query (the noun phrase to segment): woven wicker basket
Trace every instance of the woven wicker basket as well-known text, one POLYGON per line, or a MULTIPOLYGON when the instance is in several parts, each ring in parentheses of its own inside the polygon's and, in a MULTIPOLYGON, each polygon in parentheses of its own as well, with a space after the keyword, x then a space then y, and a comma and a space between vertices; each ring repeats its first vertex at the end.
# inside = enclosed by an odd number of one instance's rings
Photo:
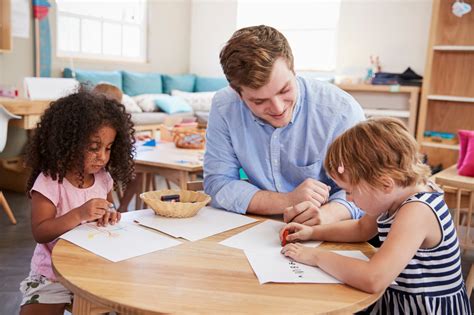
POLYGON ((151 191, 140 194, 140 198, 149 206, 154 210, 156 214, 167 217, 182 218, 191 217, 195 215, 201 208, 205 206, 211 201, 211 197, 205 193, 185 190, 161 190, 159 191, 151 191), (180 195, 180 202, 167 202, 161 201, 161 196, 168 195, 173 195, 175 194, 180 195))
POLYGON ((205 145, 205 129, 189 128, 181 128, 173 128, 173 140, 175 143, 176 147, 180 148, 193 149, 204 149, 205 145))

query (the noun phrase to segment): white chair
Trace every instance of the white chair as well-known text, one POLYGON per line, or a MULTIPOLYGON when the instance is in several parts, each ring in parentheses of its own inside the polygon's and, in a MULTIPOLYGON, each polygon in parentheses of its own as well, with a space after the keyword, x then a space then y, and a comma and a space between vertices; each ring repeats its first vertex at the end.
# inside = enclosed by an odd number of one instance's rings
MULTIPOLYGON (((0 104, 0 152, 2 152, 5 146, 7 138, 8 124, 10 119, 20 119, 21 117, 12 114, 8 111, 0 104)), ((9 206, 2 192, 0 190, 0 204, 13 224, 16 224, 17 222, 10 207, 9 206)))

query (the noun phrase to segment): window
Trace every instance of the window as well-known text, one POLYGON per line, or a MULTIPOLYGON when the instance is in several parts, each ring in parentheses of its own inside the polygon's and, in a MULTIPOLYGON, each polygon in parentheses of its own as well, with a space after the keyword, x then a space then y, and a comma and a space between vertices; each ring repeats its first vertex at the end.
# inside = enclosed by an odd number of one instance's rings
POLYGON ((288 40, 293 52, 295 63, 295 70, 300 71, 334 71, 336 66, 337 25, 339 20, 340 0, 292 0, 271 1, 267 0, 250 1, 240 0, 238 3, 237 28, 248 26, 264 24, 274 27, 283 33, 288 40))
POLYGON ((146 0, 127 0, 119 1, 103 0, 99 2, 88 0, 57 0, 57 56, 62 57, 88 58, 105 60, 109 59, 114 60, 135 61, 142 62, 146 61, 146 0))

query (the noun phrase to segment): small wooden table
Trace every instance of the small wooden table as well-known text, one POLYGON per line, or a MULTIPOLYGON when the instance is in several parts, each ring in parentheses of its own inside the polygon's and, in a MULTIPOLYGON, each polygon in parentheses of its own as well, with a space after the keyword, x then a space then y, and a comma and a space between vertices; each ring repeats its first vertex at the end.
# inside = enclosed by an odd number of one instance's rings
MULTIPOLYGON (((243 251, 218 244, 219 242, 252 226, 248 225, 194 242, 186 242, 181 245, 120 262, 113 263, 64 240, 60 240, 54 248, 52 256, 53 268, 60 282, 74 293, 73 314, 96 314, 95 311, 113 310, 125 314, 198 313, 206 314, 213 313, 223 314, 236 313, 253 314, 257 313, 334 314, 349 314, 365 308, 376 301, 383 293, 369 294, 343 284, 289 284, 275 283, 260 285, 243 251)), ((369 257, 375 252, 374 248, 367 243, 346 244, 322 243, 321 247, 342 250, 360 250, 369 257)))
POLYGON ((10 99, 12 98, 4 98, 0 97, 0 104, 4 106, 7 110, 13 114, 22 116, 22 119, 18 120, 12 120, 10 124, 26 129, 32 129, 36 128, 36 124, 39 120, 44 111, 48 108, 51 102, 50 100, 39 100, 35 101, 26 99, 18 98, 10 99))
POLYGON ((204 150, 183 149, 177 148, 174 143, 168 142, 160 142, 154 147, 140 147, 137 152, 137 155, 135 159, 135 167, 137 172, 143 172, 149 174, 158 174, 175 183, 182 189, 186 189, 186 182, 196 180, 197 174, 201 174, 203 170, 203 160, 204 150))

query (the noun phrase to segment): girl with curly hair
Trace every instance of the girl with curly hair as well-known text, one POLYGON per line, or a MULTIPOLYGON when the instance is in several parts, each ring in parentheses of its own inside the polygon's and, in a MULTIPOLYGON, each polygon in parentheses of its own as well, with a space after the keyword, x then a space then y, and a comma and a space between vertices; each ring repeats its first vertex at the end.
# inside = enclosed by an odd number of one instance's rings
POLYGON ((96 221, 99 226, 116 223, 121 217, 113 205, 112 190, 115 182, 120 181, 124 188, 131 179, 134 169, 133 155, 134 133, 133 124, 123 105, 102 95, 80 91, 52 102, 41 118, 27 149, 26 163, 32 170, 27 186, 32 203, 32 214, 31 219, 33 236, 38 243, 32 257, 30 274, 21 284, 20 289, 23 294, 21 314, 63 314, 66 304, 72 303, 72 293, 56 281, 51 264, 51 252, 59 236, 84 222, 96 221))

